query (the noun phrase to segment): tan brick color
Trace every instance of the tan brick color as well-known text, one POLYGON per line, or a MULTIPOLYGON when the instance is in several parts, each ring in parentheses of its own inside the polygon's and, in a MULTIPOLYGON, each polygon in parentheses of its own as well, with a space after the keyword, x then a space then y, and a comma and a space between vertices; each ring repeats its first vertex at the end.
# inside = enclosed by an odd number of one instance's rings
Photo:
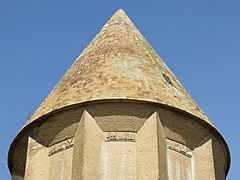
POLYGON ((81 54, 56 86, 36 111, 28 123, 33 121, 43 115, 53 111, 67 106, 89 101, 107 99, 122 99, 145 100, 159 103, 175 107, 192 114, 211 124, 207 117, 168 68, 163 61, 146 40, 123 11, 124 10, 118 10, 81 54))
POLYGON ((8 160, 9 169, 13 180, 157 180, 225 180, 230 166, 230 153, 226 143, 221 135, 175 77, 122 10, 118 10, 104 26, 100 32, 78 58, 19 133, 10 146, 8 160))

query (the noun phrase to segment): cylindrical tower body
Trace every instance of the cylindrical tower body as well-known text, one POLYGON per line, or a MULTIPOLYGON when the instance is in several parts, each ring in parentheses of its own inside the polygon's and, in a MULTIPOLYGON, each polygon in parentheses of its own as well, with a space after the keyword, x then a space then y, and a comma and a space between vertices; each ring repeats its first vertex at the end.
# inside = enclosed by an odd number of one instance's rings
POLYGON ((230 164, 230 157, 228 147, 220 134, 161 59, 151 47, 122 10, 118 10, 78 58, 19 133, 11 145, 9 152, 9 167, 13 180, 40 180, 44 179, 55 180, 63 179, 106 180, 118 179, 125 180, 150 180, 154 179, 169 180, 225 180, 230 164))

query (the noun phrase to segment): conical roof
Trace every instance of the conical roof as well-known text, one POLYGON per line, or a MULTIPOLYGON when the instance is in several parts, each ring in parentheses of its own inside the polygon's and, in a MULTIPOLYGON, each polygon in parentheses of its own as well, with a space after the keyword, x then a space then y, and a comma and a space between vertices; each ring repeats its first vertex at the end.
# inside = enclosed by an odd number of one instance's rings
POLYGON ((127 16, 121 8, 109 20, 88 46, 81 54, 37 110, 27 124, 46 114, 64 107, 89 101, 115 99, 124 99, 148 101, 158 103, 176 108, 194 115, 211 124, 207 117, 168 68, 127 16))

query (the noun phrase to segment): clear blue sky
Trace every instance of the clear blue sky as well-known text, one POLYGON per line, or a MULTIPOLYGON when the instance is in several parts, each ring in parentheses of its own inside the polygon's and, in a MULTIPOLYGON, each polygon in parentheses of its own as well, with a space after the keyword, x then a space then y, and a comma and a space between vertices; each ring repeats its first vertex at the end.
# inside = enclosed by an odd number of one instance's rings
POLYGON ((239 119, 240 103, 240 69, 240 0, 203 0, 199 1, 187 0, 167 0, 144 1, 134 0, 126 1, 94 0, 83 1, 75 0, 67 1, 57 0, 29 0, 19 1, 0 0, 0 80, 1 84, 0 93, 0 109, 1 119, 0 140, 1 144, 0 153, 0 180, 10 179, 7 164, 7 151, 12 140, 26 121, 25 115, 33 113, 81 52, 118 8, 123 8, 128 15, 149 42, 165 61, 165 62, 174 73, 216 126, 223 136, 228 144, 231 152, 232 162, 228 180, 240 180, 240 123, 239 119))

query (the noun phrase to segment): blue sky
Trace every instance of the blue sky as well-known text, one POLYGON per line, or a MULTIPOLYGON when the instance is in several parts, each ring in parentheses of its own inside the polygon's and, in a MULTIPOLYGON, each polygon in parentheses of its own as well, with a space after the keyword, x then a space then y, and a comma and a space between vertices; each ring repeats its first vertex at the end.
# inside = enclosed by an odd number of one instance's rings
POLYGON ((203 0, 199 1, 175 0, 165 1, 161 0, 149 1, 111 1, 107 0, 69 1, 54 0, 48 1, 31 0, 19 1, 0 0, 0 79, 1 84, 0 93, 0 109, 2 126, 0 128, 0 140, 1 144, 0 153, 0 178, 6 180, 11 178, 7 168, 7 151, 12 140, 26 121, 26 115, 34 112, 40 104, 78 56, 117 9, 123 8, 130 18, 161 57, 216 126, 225 139, 229 146, 232 159, 231 167, 227 180, 234 180, 240 179, 239 163, 240 159, 239 147, 240 143, 240 125, 238 113, 240 109, 239 103, 240 75, 239 69, 240 65, 240 1, 236 0, 203 0))

